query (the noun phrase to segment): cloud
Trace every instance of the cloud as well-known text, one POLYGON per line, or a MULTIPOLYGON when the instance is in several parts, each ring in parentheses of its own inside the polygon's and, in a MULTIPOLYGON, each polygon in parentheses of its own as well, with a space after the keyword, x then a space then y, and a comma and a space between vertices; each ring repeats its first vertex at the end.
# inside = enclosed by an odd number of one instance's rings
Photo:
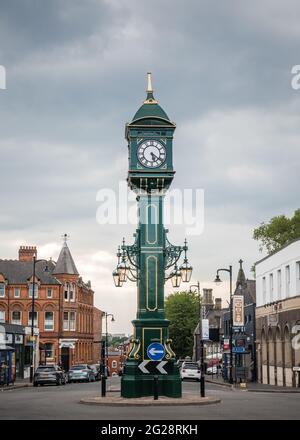
MULTIPOLYGON (((124 235, 129 244, 136 228, 132 225, 98 225, 96 221, 97 191, 103 188, 118 189, 119 181, 127 178, 127 146, 124 137, 124 127, 144 100, 147 71, 152 70, 155 96, 177 126, 174 145, 175 177, 172 188, 203 188, 205 192, 205 227, 202 235, 190 239, 190 261, 194 268, 193 279, 209 283, 217 267, 232 264, 237 267, 238 258, 243 258, 248 276, 250 267, 259 256, 257 243, 252 240, 253 227, 280 213, 291 214, 299 205, 297 192, 300 160, 299 93, 291 88, 291 67, 299 62, 298 1, 255 1, 250 4, 233 1, 190 1, 188 6, 179 0, 153 1, 150 8, 147 1, 72 0, 44 2, 12 0, 1 5, 0 30, 0 64, 6 67, 8 89, 0 91, 0 237, 2 258, 15 258, 20 244, 38 245, 40 255, 58 256, 61 235, 66 232, 70 235, 70 247, 77 265, 85 279, 92 279, 97 306, 119 316, 115 324, 115 331, 131 331, 130 321, 135 317, 136 293, 134 284, 114 289, 111 273, 115 266, 115 250, 124 235)), ((171 242, 182 244, 185 232, 184 225, 170 225, 171 242)))

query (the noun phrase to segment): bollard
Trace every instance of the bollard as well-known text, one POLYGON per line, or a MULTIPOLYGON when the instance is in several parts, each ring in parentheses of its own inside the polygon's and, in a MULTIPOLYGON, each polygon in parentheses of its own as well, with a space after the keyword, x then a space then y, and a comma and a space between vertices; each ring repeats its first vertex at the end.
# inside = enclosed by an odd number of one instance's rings
POLYGON ((106 397, 106 378, 105 374, 102 374, 101 377, 101 397, 106 397))
POLYGON ((154 392, 154 400, 158 400, 158 375, 154 375, 153 394, 154 392))
POLYGON ((201 397, 205 397, 205 379, 204 374, 201 374, 200 383, 200 389, 201 397))

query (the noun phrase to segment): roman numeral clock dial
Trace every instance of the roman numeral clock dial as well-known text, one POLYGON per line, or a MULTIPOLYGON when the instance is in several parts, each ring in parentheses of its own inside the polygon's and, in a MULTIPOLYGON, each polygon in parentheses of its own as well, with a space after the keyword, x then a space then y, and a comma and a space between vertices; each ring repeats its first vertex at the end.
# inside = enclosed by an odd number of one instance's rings
POLYGON ((159 142, 155 140, 149 140, 143 142, 138 146, 137 153, 138 159, 141 164, 145 167, 150 168, 157 168, 161 166, 165 162, 166 158, 166 150, 164 146, 159 142))

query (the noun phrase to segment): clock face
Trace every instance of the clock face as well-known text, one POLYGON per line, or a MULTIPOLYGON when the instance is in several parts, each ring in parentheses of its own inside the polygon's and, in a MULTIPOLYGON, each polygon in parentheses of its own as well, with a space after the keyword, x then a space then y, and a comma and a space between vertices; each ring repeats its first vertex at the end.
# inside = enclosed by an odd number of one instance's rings
POLYGON ((144 166, 150 168, 156 168, 162 165, 166 158, 166 150, 164 146, 159 142, 155 140, 148 140, 141 143, 138 147, 137 154, 139 162, 144 166))

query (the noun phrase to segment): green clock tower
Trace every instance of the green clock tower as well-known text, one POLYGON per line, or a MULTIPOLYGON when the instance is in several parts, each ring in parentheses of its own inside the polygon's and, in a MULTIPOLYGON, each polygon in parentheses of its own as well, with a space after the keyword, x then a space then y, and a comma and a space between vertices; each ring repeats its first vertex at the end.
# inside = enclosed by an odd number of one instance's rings
POLYGON ((137 195, 139 222, 134 244, 129 246, 124 241, 117 254, 119 258, 118 265, 113 274, 116 286, 121 287, 128 279, 137 283, 137 315, 133 322, 134 333, 121 382, 121 396, 127 398, 153 395, 155 380, 158 381, 158 394, 171 397, 181 397, 181 381, 174 353, 172 350, 168 332, 169 321, 165 318, 164 301, 164 286, 167 279, 171 279, 174 287, 179 287, 180 281, 189 282, 192 270, 186 258, 187 245, 174 247, 167 239, 167 231, 163 224, 163 208, 164 196, 174 177, 173 160, 173 137, 176 126, 169 118, 153 95, 151 73, 148 74, 147 97, 132 119, 126 126, 125 134, 128 144, 129 169, 128 174, 128 185, 137 195), (182 253, 184 253, 184 262, 179 268, 177 263, 182 253), (173 269, 168 276, 167 271, 171 268, 173 269))

